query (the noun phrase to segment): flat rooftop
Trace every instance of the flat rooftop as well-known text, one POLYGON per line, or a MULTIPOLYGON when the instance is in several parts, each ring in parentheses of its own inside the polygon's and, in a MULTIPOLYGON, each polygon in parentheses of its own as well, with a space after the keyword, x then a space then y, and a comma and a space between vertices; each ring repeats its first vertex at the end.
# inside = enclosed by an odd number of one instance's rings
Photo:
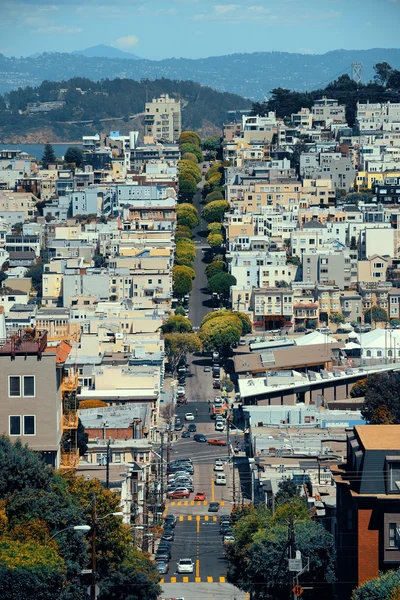
POLYGON ((365 450, 400 450, 400 425, 360 425, 355 427, 356 432, 365 450))

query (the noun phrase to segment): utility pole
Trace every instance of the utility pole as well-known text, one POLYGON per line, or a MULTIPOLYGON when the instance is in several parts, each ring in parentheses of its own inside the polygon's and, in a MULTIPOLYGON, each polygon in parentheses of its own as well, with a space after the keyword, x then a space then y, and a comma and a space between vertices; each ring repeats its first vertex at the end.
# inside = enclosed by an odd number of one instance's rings
MULTIPOLYGON (((148 482, 149 484, 147 468, 146 471, 146 477, 144 494, 143 509, 143 523, 146 530, 147 532, 148 528, 148 482)), ((143 534, 142 541, 142 550, 147 552, 148 548, 148 538, 147 536, 143 534)))
POLYGON ((163 505, 164 497, 164 443, 164 431, 160 432, 161 441, 160 456, 161 456, 160 461, 160 473, 159 471, 160 479, 160 501, 159 503, 161 507, 163 505))
POLYGON ((92 535, 91 540, 92 562, 92 576, 91 595, 90 593, 91 600, 97 600, 96 581, 97 577, 96 568, 96 550, 97 516, 97 502, 95 493, 93 493, 92 502, 92 527, 91 531, 92 535))
POLYGON ((109 489, 109 481, 110 461, 110 439, 108 439, 106 449, 106 489, 109 489))

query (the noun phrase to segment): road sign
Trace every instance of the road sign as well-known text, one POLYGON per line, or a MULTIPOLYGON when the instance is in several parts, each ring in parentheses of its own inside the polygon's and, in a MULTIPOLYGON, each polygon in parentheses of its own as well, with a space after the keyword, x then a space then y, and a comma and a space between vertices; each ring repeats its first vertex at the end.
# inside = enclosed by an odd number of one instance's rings
POLYGON ((302 571, 302 560, 297 558, 295 559, 288 559, 289 563, 289 571, 292 572, 298 572, 302 571))
MULTIPOLYGON (((95 588, 95 598, 97 598, 100 592, 100 589, 98 585, 96 583, 95 588)), ((87 589, 87 594, 90 596, 92 592, 92 585, 89 585, 87 589)))
POLYGON ((300 585, 298 584, 296 584, 293 588, 292 590, 294 594, 298 597, 301 597, 304 591, 300 585))

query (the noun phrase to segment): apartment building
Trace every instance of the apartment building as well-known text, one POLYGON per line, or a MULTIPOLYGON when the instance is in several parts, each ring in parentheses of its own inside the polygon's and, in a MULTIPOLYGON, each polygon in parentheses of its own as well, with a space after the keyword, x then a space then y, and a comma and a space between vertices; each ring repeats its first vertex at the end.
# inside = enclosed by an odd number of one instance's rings
POLYGON ((355 166, 352 157, 346 156, 339 152, 320 152, 316 155, 302 154, 300 158, 300 173, 302 177, 310 179, 330 179, 334 189, 345 189, 348 193, 353 187, 355 182, 356 172, 355 166))
POLYGON ((312 125, 326 127, 332 124, 341 123, 346 123, 346 114, 345 116, 346 109, 345 105, 340 105, 336 99, 331 99, 324 97, 321 99, 315 100, 314 104, 311 109, 312 125))
POLYGON ((340 248, 334 251, 319 249, 314 249, 309 252, 302 253, 303 280, 307 282, 322 283, 333 282, 342 289, 348 289, 353 286, 355 287, 357 283, 357 259, 358 261, 357 251, 352 251, 345 248, 340 248))
POLYGON ((387 270, 392 264, 392 259, 387 256, 383 256, 376 254, 367 259, 358 261, 357 270, 357 280, 361 282, 370 283, 386 281, 387 277, 387 270))
POLYGON ((369 135, 371 132, 382 131, 384 124, 400 123, 400 103, 393 103, 389 102, 383 103, 370 103, 369 101, 366 103, 357 102, 356 125, 359 135, 369 135))
POLYGON ((292 281, 296 278, 298 267, 292 264, 287 264, 286 257, 286 252, 277 252, 269 253, 250 251, 236 251, 227 253, 226 258, 229 271, 236 279, 238 286, 243 286, 253 288, 273 287, 280 285, 288 287, 292 281))
POLYGON ((362 305, 363 313, 375 306, 382 309, 387 312, 389 308, 389 293, 393 291, 391 282, 385 282, 378 282, 368 283, 360 282, 358 285, 358 292, 360 293, 362 300, 362 305))
POLYGON ((319 319, 321 323, 328 325, 331 313, 339 313, 341 309, 340 295, 341 293, 340 287, 336 285, 327 283, 325 284, 317 284, 315 287, 315 299, 318 303, 319 309, 319 319))
POLYGON ((0 218, 9 225, 12 225, 33 219, 36 215, 36 203, 37 199, 32 193, 12 192, 5 190, 0 192, 0 218))
POLYGON ((352 431, 347 433, 346 459, 342 464, 331 468, 336 483, 337 497, 337 529, 336 536, 338 571, 338 591, 341 597, 348 597, 352 589, 390 569, 397 569, 400 565, 399 535, 400 521, 399 465, 400 461, 400 425, 357 425, 352 431))
POLYGON ((259 213, 263 206, 272 206, 276 209, 282 208, 286 210, 296 211, 300 208, 306 208, 312 203, 313 197, 311 191, 305 191, 299 181, 288 181, 276 183, 255 182, 248 190, 244 189, 241 197, 231 198, 231 202, 233 210, 245 213, 259 213))
POLYGON ((145 115, 144 119, 145 131, 145 137, 152 140, 161 141, 172 143, 177 141, 181 133, 181 103, 179 99, 172 98, 167 93, 157 98, 153 98, 151 102, 145 102, 145 115))
POLYGON ((277 288, 275 287, 267 287, 250 289, 243 286, 232 286, 231 291, 231 297, 232 307, 236 310, 242 311, 249 315, 255 330, 262 331, 275 330, 285 326, 291 326, 293 318, 293 291, 288 287, 277 288))

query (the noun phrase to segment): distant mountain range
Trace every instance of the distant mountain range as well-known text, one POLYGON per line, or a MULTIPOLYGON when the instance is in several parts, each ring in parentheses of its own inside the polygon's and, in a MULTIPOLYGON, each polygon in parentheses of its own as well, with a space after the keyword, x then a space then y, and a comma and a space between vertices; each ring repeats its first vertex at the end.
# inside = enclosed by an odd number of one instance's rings
POLYGON ((82 77, 97 81, 106 78, 156 79, 165 78, 176 80, 194 81, 221 91, 226 91, 256 100, 262 100, 273 88, 282 87, 294 90, 304 91, 322 87, 328 82, 344 72, 350 73, 352 62, 361 62, 363 66, 363 80, 368 81, 374 76, 373 67, 375 63, 387 61, 395 69, 400 69, 400 49, 338 50, 319 55, 272 52, 245 54, 236 54, 198 59, 172 58, 156 61, 141 59, 129 54, 109 57, 111 51, 121 53, 117 49, 105 46, 98 46, 78 53, 45 53, 38 56, 20 58, 0 56, 0 94, 19 87, 36 86, 45 80, 60 81, 67 80, 73 77, 82 77), (91 56, 97 52, 109 53, 107 57, 101 56, 91 56))
POLYGON ((114 47, 101 44, 94 46, 90 47, 83 50, 73 51, 72 54, 83 56, 91 58, 103 58, 131 60, 139 60, 142 58, 138 56, 129 52, 126 52, 114 47))

